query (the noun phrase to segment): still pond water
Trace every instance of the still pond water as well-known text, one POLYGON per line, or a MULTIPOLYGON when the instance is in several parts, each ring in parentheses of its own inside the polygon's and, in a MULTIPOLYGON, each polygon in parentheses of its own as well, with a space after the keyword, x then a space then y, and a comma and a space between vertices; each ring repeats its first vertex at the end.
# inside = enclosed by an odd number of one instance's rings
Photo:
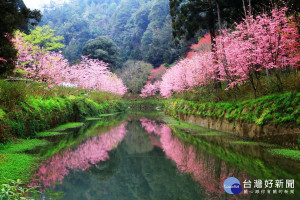
POLYGON ((72 130, 67 130, 68 134, 57 137, 48 138, 53 144, 49 146, 32 153, 53 155, 47 159, 36 172, 31 184, 40 188, 42 195, 31 195, 36 199, 91 200, 133 200, 137 199, 146 200, 185 200, 220 199, 300 199, 300 164, 296 161, 275 157, 268 153, 269 145, 245 142, 240 138, 200 127, 181 125, 173 121, 174 126, 165 124, 159 116, 135 115, 126 116, 114 116, 101 119, 93 119, 86 122, 83 128, 72 130), (224 182, 229 177, 234 177, 238 179, 243 189, 240 194, 234 195, 225 193, 223 186, 224 182), (286 182, 289 178, 294 180, 294 189, 286 188, 286 182), (275 188, 275 180, 283 180, 282 188, 275 188), (186 142, 192 134, 196 139, 193 145, 186 142), (265 186, 265 180, 273 180, 273 186, 270 181, 265 186), (251 188, 247 189, 248 184, 243 181, 251 182, 251 188), (258 188, 260 180, 262 181, 262 188, 258 188), (174 131, 182 137, 175 137, 174 131), (278 194, 274 194, 276 189, 278 194))

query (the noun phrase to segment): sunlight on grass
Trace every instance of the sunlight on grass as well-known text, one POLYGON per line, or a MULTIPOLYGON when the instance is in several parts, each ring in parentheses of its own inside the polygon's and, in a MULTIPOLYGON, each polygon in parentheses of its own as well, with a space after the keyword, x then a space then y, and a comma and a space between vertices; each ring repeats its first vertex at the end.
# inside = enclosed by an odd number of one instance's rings
POLYGON ((271 154, 276 155, 277 155, 287 158, 293 159, 299 161, 300 161, 300 151, 298 150, 282 149, 272 149, 268 150, 271 154))
POLYGON ((68 123, 63 125, 61 125, 54 129, 52 130, 56 132, 57 131, 63 131, 67 129, 74 128, 78 128, 84 125, 84 123, 80 122, 76 122, 72 123, 68 123))

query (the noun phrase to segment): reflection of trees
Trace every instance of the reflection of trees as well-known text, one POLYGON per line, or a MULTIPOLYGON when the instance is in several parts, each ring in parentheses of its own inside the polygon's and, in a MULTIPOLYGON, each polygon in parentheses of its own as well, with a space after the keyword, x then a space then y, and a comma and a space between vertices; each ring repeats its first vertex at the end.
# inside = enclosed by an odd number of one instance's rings
POLYGON ((94 174, 93 175, 93 177, 99 181, 103 181, 107 180, 114 174, 118 171, 118 168, 120 164, 120 155, 117 150, 113 150, 109 152, 109 156, 110 158, 106 161, 97 166, 98 165, 93 166, 88 169, 88 173, 94 174))
MULTIPOLYGON (((191 174, 194 180, 200 183, 205 189, 205 191, 209 198, 219 196, 224 194, 223 184, 226 178, 233 176, 234 172, 233 169, 228 167, 225 162, 217 158, 205 153, 205 151, 200 151, 196 152, 192 146, 186 146, 175 137, 172 137, 172 132, 170 128, 164 124, 157 124, 155 121, 146 119, 140 119, 142 125, 149 134, 152 133, 160 135, 160 141, 163 149, 167 156, 175 162, 178 169, 182 172, 186 174, 191 174)), ((240 177, 236 177, 241 180, 245 180, 245 174, 240 174, 240 177)))
MULTIPOLYGON (((161 199, 166 200, 177 200, 175 199, 185 200, 202 199, 200 193, 202 189, 188 176, 179 173, 176 167, 172 161, 165 158, 165 154, 158 148, 152 148, 152 151, 138 151, 135 153, 125 150, 141 139, 149 143, 149 139, 138 121, 134 121, 126 126, 129 133, 125 136, 124 140, 119 144, 117 148, 109 152, 109 160, 99 164, 92 166, 86 171, 81 171, 71 170, 69 174, 64 179, 63 184, 59 184, 52 190, 59 191, 64 191, 66 195, 63 199, 68 200, 80 200, 84 199, 97 200, 101 199, 118 200, 148 199, 155 200, 161 199), (139 138, 139 134, 147 136, 139 138)), ((139 149, 135 147, 132 149, 139 149)))
POLYGON ((153 150, 153 147, 145 131, 141 125, 142 124, 138 121, 133 120, 128 123, 127 128, 128 132, 129 132, 124 139, 124 142, 126 145, 125 151, 126 150, 128 154, 133 154, 140 153, 149 152, 153 150))
POLYGON ((69 174, 70 170, 78 170, 84 171, 92 166, 94 166, 99 162, 107 160, 109 156, 108 152, 117 147, 118 143, 122 141, 126 133, 126 128, 125 130, 126 123, 124 123, 118 127, 113 129, 108 132, 91 138, 79 146, 74 150, 70 148, 59 154, 57 154, 46 161, 46 163, 40 167, 36 174, 39 179, 34 179, 32 184, 35 185, 39 182, 45 187, 52 185, 57 182, 62 182, 65 176, 69 174))

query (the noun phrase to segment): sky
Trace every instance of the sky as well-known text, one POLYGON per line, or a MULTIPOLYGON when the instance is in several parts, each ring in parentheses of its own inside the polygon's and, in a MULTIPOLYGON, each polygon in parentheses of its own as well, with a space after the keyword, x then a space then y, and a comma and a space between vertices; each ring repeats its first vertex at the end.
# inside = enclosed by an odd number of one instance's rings
POLYGON ((50 2, 50 1, 62 3, 63 2, 70 1, 68 0, 23 0, 26 6, 31 9, 42 9, 45 4, 49 4, 50 2))

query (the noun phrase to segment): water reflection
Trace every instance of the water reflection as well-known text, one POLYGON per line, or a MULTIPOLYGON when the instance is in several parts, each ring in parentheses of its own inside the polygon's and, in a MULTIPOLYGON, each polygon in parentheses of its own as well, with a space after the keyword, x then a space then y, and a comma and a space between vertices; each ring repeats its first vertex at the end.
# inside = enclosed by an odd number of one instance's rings
POLYGON ((232 151, 224 139, 225 135, 210 136, 201 144, 202 149, 185 143, 175 137, 171 130, 166 124, 144 118, 130 120, 122 125, 107 132, 90 138, 80 145, 65 150, 48 159, 45 163, 37 172, 32 184, 48 188, 43 199, 52 199, 51 194, 64 193, 60 199, 96 199, 122 200, 143 199, 190 199, 283 199, 282 196, 272 196, 251 194, 247 195, 229 195, 224 192, 223 185, 225 179, 232 176, 241 181, 260 178, 271 177, 270 172, 277 173, 285 179, 291 176, 277 164, 274 168, 268 168, 262 155, 256 153, 264 150, 252 146, 251 151, 244 155, 241 147, 237 146, 232 151))
POLYGON ((180 141, 176 137, 172 136, 172 131, 167 125, 163 124, 159 124, 152 120, 144 119, 140 119, 142 125, 149 134, 153 133, 160 136, 161 147, 165 153, 167 157, 171 159, 175 162, 178 169, 183 173, 192 175, 193 179, 201 184, 201 186, 205 188, 206 198, 207 199, 217 198, 224 194, 223 184, 226 178, 233 176, 241 180, 246 180, 246 173, 244 172, 237 173, 232 171, 232 169, 223 162, 219 159, 209 155, 203 152, 198 152, 191 146, 186 146, 180 141))
POLYGON ((61 183, 65 176, 69 174, 70 170, 79 170, 84 171, 92 166, 102 161, 105 161, 109 159, 109 155, 108 152, 117 147, 117 146, 123 139, 127 132, 125 126, 126 128, 126 123, 124 123, 118 127, 111 130, 106 133, 90 138, 80 145, 74 150, 70 148, 60 153, 55 155, 46 161, 39 169, 36 174, 37 179, 34 178, 31 185, 41 185, 45 187, 54 186, 57 181, 61 183))

